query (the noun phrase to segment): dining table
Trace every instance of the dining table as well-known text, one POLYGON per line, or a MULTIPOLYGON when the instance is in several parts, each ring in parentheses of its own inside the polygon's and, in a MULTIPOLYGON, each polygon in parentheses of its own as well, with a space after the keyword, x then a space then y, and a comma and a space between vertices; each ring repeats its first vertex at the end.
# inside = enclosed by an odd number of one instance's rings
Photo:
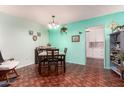
MULTIPOLYGON (((36 48, 35 51, 35 64, 38 64, 38 71, 40 75, 41 73, 41 63, 44 61, 39 61, 39 58, 42 59, 46 58, 47 60, 47 57, 52 57, 50 56, 58 57, 61 62, 62 60, 63 64, 63 68, 64 72, 63 70, 64 74, 66 71, 66 65, 65 61, 66 63, 65 58, 65 54, 61 52, 57 53, 59 54, 52 55, 52 54, 48 56, 47 52, 45 51, 50 50, 52 51, 57 50, 57 48, 53 47, 39 47, 41 48, 36 48), (60 60, 60 58, 61 58, 61 59, 60 60)), ((58 49, 58 50, 59 50, 60 49, 58 49)))

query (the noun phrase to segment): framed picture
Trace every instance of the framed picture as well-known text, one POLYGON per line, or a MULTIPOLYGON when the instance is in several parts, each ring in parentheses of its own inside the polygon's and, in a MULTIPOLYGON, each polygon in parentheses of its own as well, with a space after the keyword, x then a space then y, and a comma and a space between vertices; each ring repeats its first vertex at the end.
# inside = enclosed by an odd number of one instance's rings
POLYGON ((72 42, 80 42, 80 35, 73 35, 72 38, 72 42))

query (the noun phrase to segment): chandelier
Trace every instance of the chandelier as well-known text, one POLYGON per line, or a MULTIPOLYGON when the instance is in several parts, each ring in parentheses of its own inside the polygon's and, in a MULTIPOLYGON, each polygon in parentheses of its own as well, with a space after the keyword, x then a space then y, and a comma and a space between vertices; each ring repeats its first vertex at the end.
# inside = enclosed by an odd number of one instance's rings
POLYGON ((59 27, 59 24, 55 22, 55 16, 53 14, 52 19, 52 20, 53 21, 49 22, 48 26, 50 29, 55 28, 55 29, 59 27))

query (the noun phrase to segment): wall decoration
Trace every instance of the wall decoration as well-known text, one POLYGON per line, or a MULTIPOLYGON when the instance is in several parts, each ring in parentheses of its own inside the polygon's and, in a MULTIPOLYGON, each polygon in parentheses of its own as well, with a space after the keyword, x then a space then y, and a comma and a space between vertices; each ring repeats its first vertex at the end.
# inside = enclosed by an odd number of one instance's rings
POLYGON ((80 35, 75 35, 73 36, 72 37, 72 42, 80 42, 80 35))
POLYGON ((29 35, 33 35, 34 31, 33 30, 29 30, 29 35))
POLYGON ((33 30, 29 30, 29 35, 31 35, 34 42, 35 41, 39 38, 37 37, 41 37, 41 32, 34 32, 33 30))
POLYGON ((37 41, 37 36, 35 35, 33 35, 32 39, 35 41, 37 41))
POLYGON ((41 37, 41 32, 37 32, 37 36, 40 37, 41 37))
POLYGON ((60 30, 60 32, 67 32, 68 28, 65 26, 63 26, 60 30))

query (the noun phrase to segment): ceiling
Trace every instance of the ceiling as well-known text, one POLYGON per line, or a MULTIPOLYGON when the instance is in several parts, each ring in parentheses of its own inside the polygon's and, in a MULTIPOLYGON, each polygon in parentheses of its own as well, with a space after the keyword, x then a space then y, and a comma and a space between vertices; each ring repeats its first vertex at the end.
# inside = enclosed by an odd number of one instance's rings
POLYGON ((4 6, 6 5, 1 5, 0 7, 0 11, 4 12, 11 15, 16 16, 29 20, 45 25, 47 25, 51 19, 51 16, 54 15, 56 16, 55 21, 59 23, 60 24, 64 24, 72 22, 86 19, 99 16, 104 15, 111 13, 122 11, 124 11, 124 6, 119 5, 115 6, 111 5, 107 6, 103 5, 62 5, 64 6, 60 5, 22 5, 20 6, 16 5, 12 5, 8 6, 10 5, 4 6))

